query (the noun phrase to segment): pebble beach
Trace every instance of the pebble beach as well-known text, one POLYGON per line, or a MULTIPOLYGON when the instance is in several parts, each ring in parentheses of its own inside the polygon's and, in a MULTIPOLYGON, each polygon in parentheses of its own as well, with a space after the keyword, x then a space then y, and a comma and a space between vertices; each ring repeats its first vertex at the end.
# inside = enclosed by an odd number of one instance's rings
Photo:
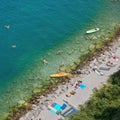
MULTIPOLYGON (((113 46, 108 48, 110 49, 105 51, 92 61, 81 70, 83 74, 79 74, 76 76, 75 74, 75 77, 71 78, 69 82, 65 84, 58 86, 58 89, 53 93, 46 96, 47 97, 42 96, 40 97, 40 101, 38 105, 34 105, 32 106, 32 110, 20 118, 20 120, 57 120, 61 118, 63 119, 65 118, 62 113, 59 115, 51 113, 48 109, 48 105, 52 105, 50 104, 55 103, 61 104, 61 105, 65 103, 69 106, 72 106, 76 112, 79 110, 79 105, 82 105, 89 100, 93 93, 93 89, 96 88, 100 89, 103 85, 107 83, 107 81, 110 76, 111 75, 116 72, 120 69, 120 37, 113 45, 113 46), (82 84, 86 85, 85 86, 83 89, 79 87, 76 88, 75 86, 78 81, 82 81, 82 84), (74 91, 75 93, 68 96, 67 95, 72 92, 70 91, 74 91), (112 63, 112 65, 110 66, 106 64, 108 63, 112 63), (105 68, 107 67, 110 69, 102 69, 100 68, 105 68), (96 71, 92 70, 95 69, 96 71), (98 74, 101 73, 103 74, 98 74)), ((71 113, 67 116, 69 116, 74 113, 71 113)))

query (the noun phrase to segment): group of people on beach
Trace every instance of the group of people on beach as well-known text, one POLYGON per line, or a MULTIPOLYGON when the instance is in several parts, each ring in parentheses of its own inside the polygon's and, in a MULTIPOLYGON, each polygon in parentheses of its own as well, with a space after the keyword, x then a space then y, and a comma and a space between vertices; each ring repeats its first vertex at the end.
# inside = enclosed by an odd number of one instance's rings
POLYGON ((71 95, 75 95, 76 92, 74 91, 79 88, 80 84, 82 84, 82 81, 78 80, 80 81, 78 81, 73 84, 71 84, 71 88, 72 86, 74 90, 73 90, 66 94, 66 97, 70 97, 71 95))
MULTIPOLYGON (((102 73, 107 73, 102 70, 106 70, 104 71, 108 70, 112 69, 111 68, 115 66, 116 62, 120 59, 119 58, 114 52, 115 51, 110 51, 102 54, 97 58, 96 58, 95 62, 94 60, 92 61, 91 62, 88 66, 85 66, 85 68, 81 70, 79 69, 80 70, 75 70, 70 73, 72 74, 76 74, 80 75, 83 74, 87 75, 95 72, 97 75, 101 76, 105 75, 102 73), (102 67, 100 66, 103 65, 102 67), (96 64, 93 64, 94 63, 96 64)), ((59 90, 53 94, 52 99, 51 97, 46 99, 49 99, 48 103, 50 103, 46 105, 47 109, 50 109, 57 112, 56 113, 56 115, 61 115, 61 112, 55 111, 57 110, 55 108, 51 106, 52 103, 56 101, 57 101, 57 97, 59 97, 61 92, 62 95, 62 93, 66 93, 64 95, 67 100, 69 101, 69 97, 75 95, 76 95, 77 91, 76 91, 82 84, 85 85, 83 84, 84 80, 83 83, 80 79, 75 81, 72 81, 72 80, 65 84, 64 83, 62 87, 60 87, 60 90, 59 90)), ((46 59, 43 59, 44 64, 47 64, 48 63, 46 59)))
POLYGON ((101 76, 104 75, 100 70, 104 70, 109 71, 111 67, 114 67, 115 65, 114 60, 116 63, 119 59, 119 57, 118 57, 113 53, 109 56, 109 60, 107 60, 104 66, 100 66, 98 70, 97 66, 93 67, 92 69, 96 74, 101 76))
MULTIPOLYGON (((76 94, 76 90, 79 88, 82 83, 82 82, 83 81, 79 80, 75 82, 70 84, 71 86, 72 88, 73 86, 73 90, 72 90, 66 94, 66 97, 70 97, 71 95, 75 95, 76 94)), ((108 67, 113 67, 114 63, 110 60, 112 59, 116 61, 120 60, 119 59, 119 57, 118 57, 114 54, 112 54, 111 59, 108 60, 105 65, 108 67)), ((93 66, 92 70, 98 75, 103 76, 104 74, 96 67, 94 68, 93 66)), ((86 73, 79 71, 81 70, 77 70, 75 71, 70 72, 73 74, 84 74, 86 73)), ((59 115, 59 114, 60 113, 56 114, 59 115)), ((104 70, 106 69, 101 69, 104 70)), ((90 73, 89 72, 89 74, 90 74, 90 73)), ((67 89, 68 91, 68 88, 67 89)))

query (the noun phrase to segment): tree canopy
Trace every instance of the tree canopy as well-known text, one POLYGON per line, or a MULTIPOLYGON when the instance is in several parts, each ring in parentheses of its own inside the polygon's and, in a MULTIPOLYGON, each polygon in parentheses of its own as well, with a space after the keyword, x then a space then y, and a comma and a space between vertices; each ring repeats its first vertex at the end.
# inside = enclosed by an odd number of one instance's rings
POLYGON ((88 102, 78 108, 80 108, 80 111, 76 114, 72 115, 71 117, 66 119, 67 120, 120 120, 120 113, 119 115, 120 111, 120 70, 114 74, 109 78, 108 83, 108 84, 103 86, 102 88, 98 90, 99 89, 94 89, 94 91, 93 95, 88 102))

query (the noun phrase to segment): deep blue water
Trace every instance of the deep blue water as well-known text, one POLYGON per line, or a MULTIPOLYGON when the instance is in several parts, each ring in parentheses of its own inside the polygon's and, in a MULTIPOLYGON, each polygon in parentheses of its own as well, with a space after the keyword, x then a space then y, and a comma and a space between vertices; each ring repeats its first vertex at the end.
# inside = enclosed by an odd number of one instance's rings
MULTIPOLYGON (((32 88, 37 85, 33 86, 32 87, 33 83, 37 84, 37 79, 32 79, 30 82, 30 79, 25 79, 22 77, 20 78, 21 74, 23 71, 27 73, 29 70, 29 66, 35 63, 36 56, 39 56, 40 62, 43 57, 48 51, 53 49, 66 41, 72 43, 67 38, 77 31, 84 29, 84 28, 88 22, 92 21, 93 26, 97 25, 94 17, 97 16, 98 11, 104 6, 102 2, 98 0, 90 1, 92 0, 34 0, 0 0, 0 95, 1 93, 0 100, 0 116, 5 112, 15 103, 26 96, 32 88), (4 25, 10 25, 10 29, 6 29, 4 25), (16 48, 12 48, 12 45, 16 45, 16 48)), ((54 66, 56 67, 53 61, 56 60, 52 60, 49 68, 41 66, 40 70, 45 68, 44 72, 46 75, 50 71, 55 70, 54 66)), ((81 41, 84 46, 81 45, 81 50, 89 42, 81 41)), ((34 76, 39 76, 40 72, 39 70, 38 73, 29 73, 34 76)), ((61 58, 58 56, 56 62, 58 65, 61 58)), ((108 6, 105 8, 108 8, 109 4, 108 6)))
POLYGON ((86 1, 82 0, 75 0, 77 1, 69 0, 57 0, 53 1, 49 0, 35 0, 37 1, 29 0, 17 0, 19 1, 11 0, 1 0, 0 3, 0 57, 0 85, 4 86, 4 84, 8 81, 6 80, 10 80, 10 77, 16 75, 15 73, 21 71, 24 67, 24 66, 33 56, 37 52, 40 54, 44 54, 44 50, 45 51, 61 42, 63 38, 68 36, 74 31, 75 31, 82 26, 88 21, 88 16, 90 16, 94 15, 96 7, 97 7, 97 1, 94 2, 94 4, 89 0, 86 1), (19 65, 18 66, 19 59, 23 58, 24 61, 19 65), (6 29, 4 26, 6 25, 10 25, 10 29, 6 29), (15 44, 17 48, 13 49, 11 46, 15 44))

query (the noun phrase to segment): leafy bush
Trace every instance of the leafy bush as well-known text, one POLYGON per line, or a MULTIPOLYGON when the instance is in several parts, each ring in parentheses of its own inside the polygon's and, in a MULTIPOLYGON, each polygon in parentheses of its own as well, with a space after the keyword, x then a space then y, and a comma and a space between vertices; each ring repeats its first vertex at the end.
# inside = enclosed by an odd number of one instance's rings
POLYGON ((99 90, 94 90, 94 94, 93 95, 90 99, 85 105, 81 106, 80 107, 80 111, 76 114, 72 115, 68 120, 120 120, 120 114, 119 116, 120 108, 120 71, 117 72, 113 75, 112 75, 108 81, 108 84, 104 86, 104 87, 99 90))

